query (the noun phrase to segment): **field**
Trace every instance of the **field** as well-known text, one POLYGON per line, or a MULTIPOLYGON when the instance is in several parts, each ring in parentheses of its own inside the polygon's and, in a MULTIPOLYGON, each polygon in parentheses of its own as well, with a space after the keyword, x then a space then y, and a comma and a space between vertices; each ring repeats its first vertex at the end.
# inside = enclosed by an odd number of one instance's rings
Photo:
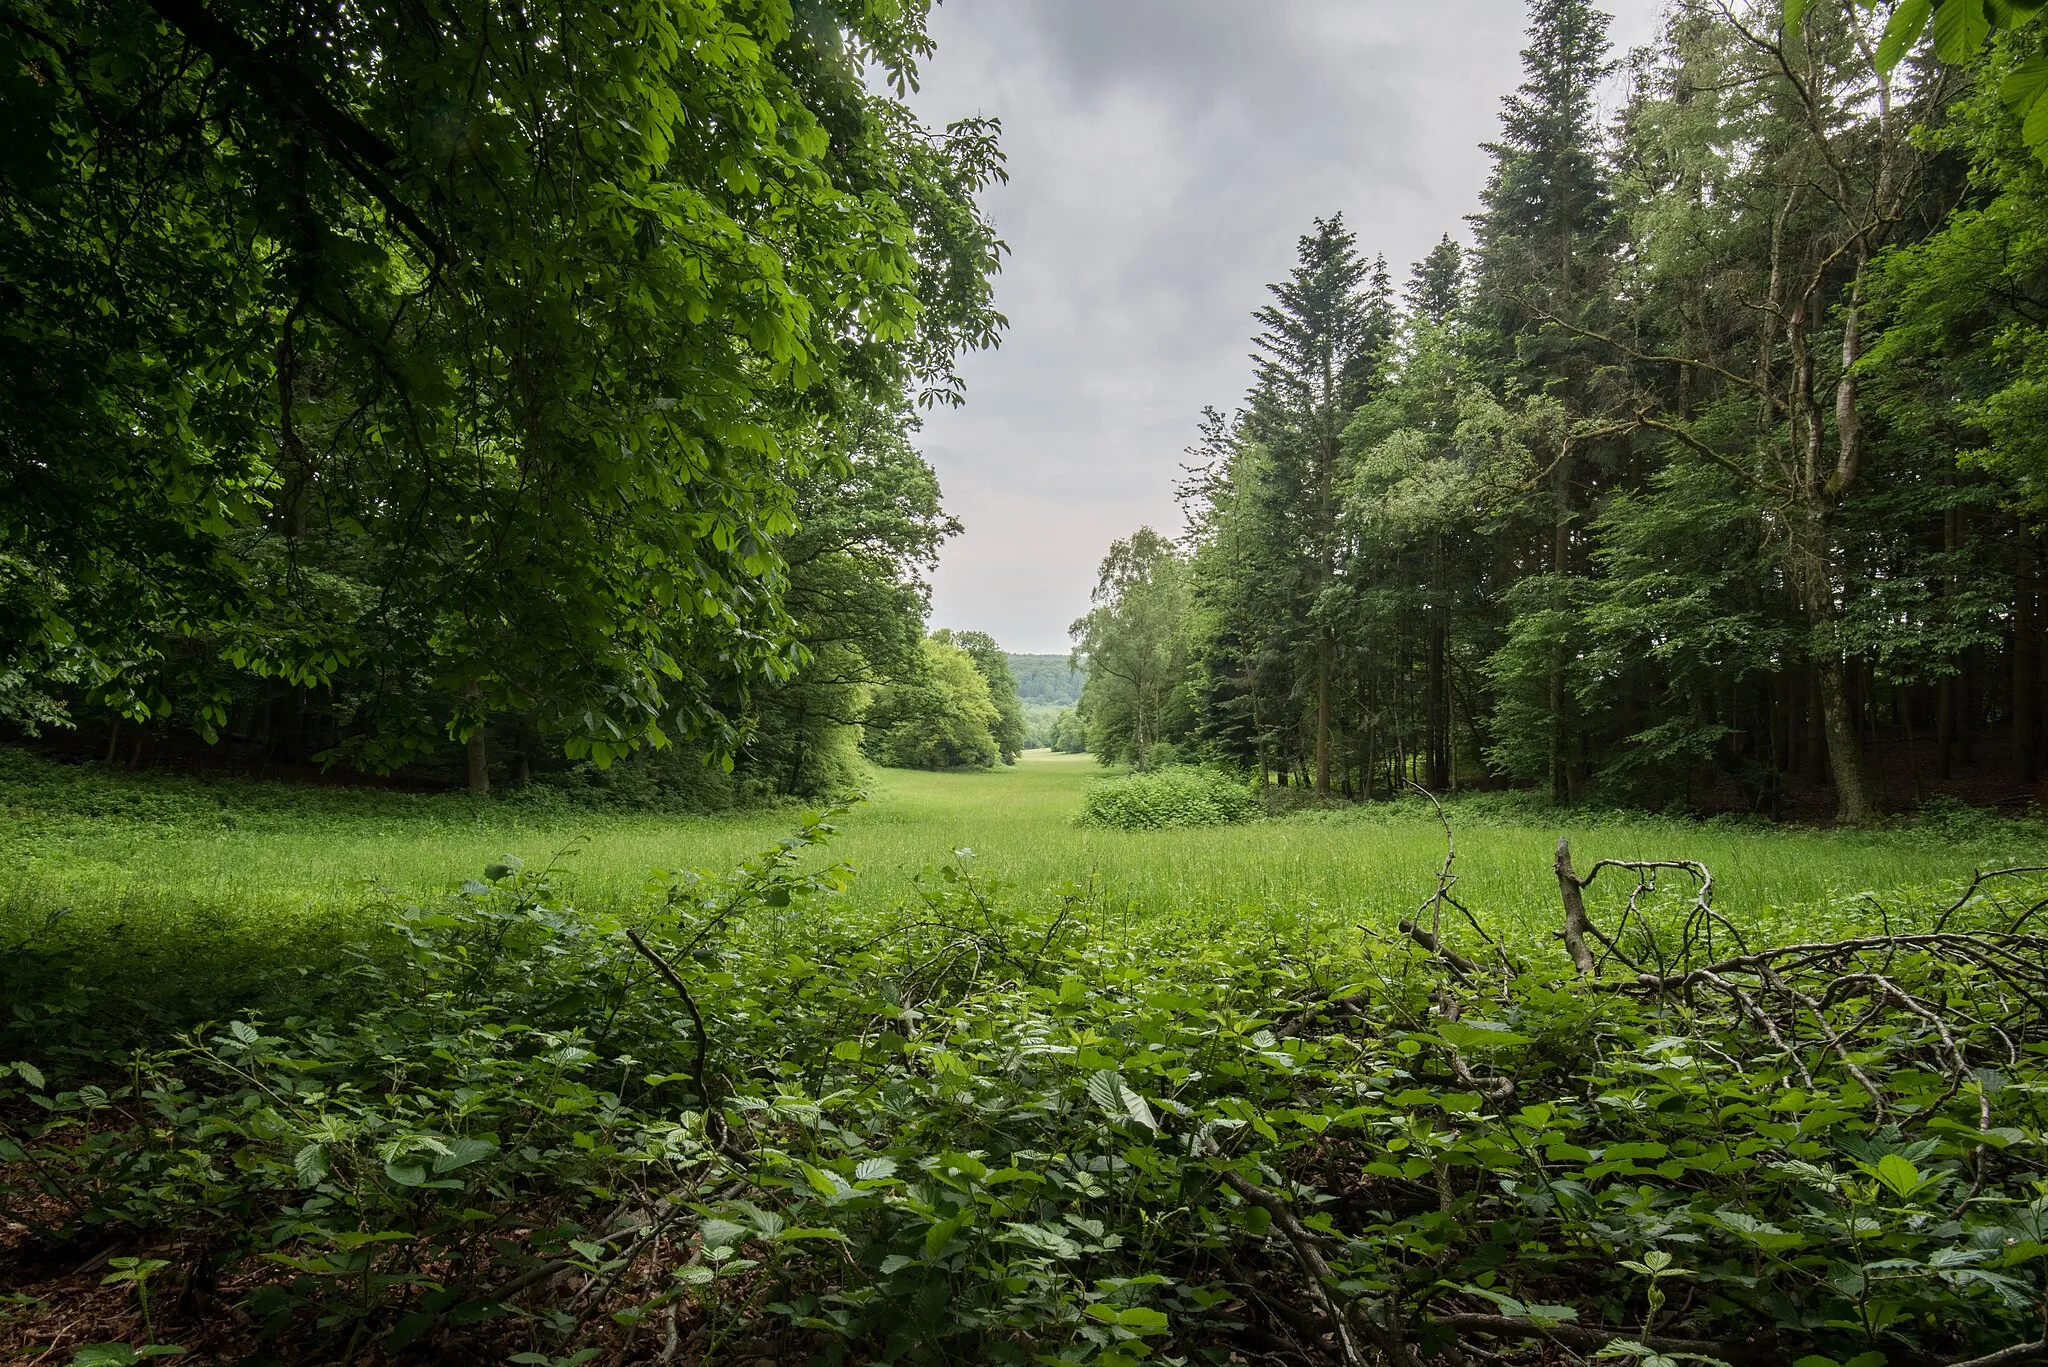
MULTIPOLYGON (((797 820, 799 808, 691 819, 518 803, 475 804, 463 796, 221 783, 51 767, 17 758, 0 770, 0 907, 18 935, 61 908, 72 927, 99 937, 115 927, 145 943, 163 937, 189 954, 189 937, 331 938, 338 924, 373 922, 394 895, 417 900, 450 891, 508 854, 533 867, 557 863, 557 884, 576 903, 619 910, 638 904, 654 870, 725 870, 778 840, 797 820)), ((1331 929, 1364 922, 1387 928, 1429 891, 1445 848, 1442 827, 1420 801, 1389 808, 1299 816, 1285 821, 1215 829, 1139 832, 1077 829, 1082 788, 1105 772, 1092 758, 1037 751, 1015 766, 984 773, 878 772, 868 798, 837 819, 842 831, 814 861, 843 860, 854 866, 853 905, 874 910, 904 901, 921 872, 967 849, 978 872, 1009 885, 1006 898, 1042 905, 1052 887, 1091 880, 1099 906, 1122 916, 1211 916, 1331 929)), ((1568 835, 1581 868, 1596 858, 1695 858, 1714 870, 1729 913, 1761 923, 1845 905, 1862 892, 1925 900, 1982 866, 2048 862, 2048 834, 2030 823, 1974 822, 1855 834, 1527 812, 1453 803, 1462 894, 1470 905, 1515 923, 1548 924, 1556 915, 1556 886, 1548 873, 1557 836, 1568 835)))
POLYGON ((153 1346, 201 1362, 696 1362, 1329 1363, 1621 1359, 1868 1366, 1968 1362, 2038 1339, 2048 1241, 2042 1165, 2047 941, 2033 921, 2048 885, 2026 872, 1963 893, 1976 869, 2048 863, 2042 827, 1954 810, 1888 829, 1837 832, 1545 811, 1496 794, 1452 802, 1457 900, 1433 902, 1445 831, 1426 803, 1307 812, 1230 827, 1124 833, 1075 825, 1094 762, 1039 753, 991 774, 884 773, 829 832, 794 809, 681 819, 544 801, 221 783, 50 765, 0 754, 0 992, 0 1359, 124 1364, 153 1346), (1590 929, 1566 922, 1550 860, 1564 834, 1583 874, 1597 859, 1702 861, 1718 880, 1710 905, 1676 868, 1630 909, 1625 869, 1586 888, 1590 929), (1396 926, 1417 910, 1445 935, 1440 954, 1396 926))

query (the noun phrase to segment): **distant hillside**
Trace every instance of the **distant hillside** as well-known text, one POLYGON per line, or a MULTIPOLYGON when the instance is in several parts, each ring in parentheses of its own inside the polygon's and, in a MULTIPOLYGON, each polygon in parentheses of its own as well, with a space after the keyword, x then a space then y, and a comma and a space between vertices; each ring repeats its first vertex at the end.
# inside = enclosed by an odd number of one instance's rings
POLYGON ((1070 670, 1067 655, 1010 654, 1007 658, 1012 673, 1017 681, 1020 700, 1027 704, 1070 706, 1078 701, 1086 673, 1085 669, 1070 670))

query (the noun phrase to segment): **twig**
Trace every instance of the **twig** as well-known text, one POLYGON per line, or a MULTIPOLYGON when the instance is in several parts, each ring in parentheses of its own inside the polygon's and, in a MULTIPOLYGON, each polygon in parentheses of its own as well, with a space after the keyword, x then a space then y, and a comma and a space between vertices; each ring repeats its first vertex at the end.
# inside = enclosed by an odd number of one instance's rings
POLYGON ((693 1085, 705 1110, 707 1134, 715 1146, 723 1148, 728 1137, 725 1123, 710 1090, 708 1078, 708 1036, 701 1013, 687 986, 669 963, 646 943, 637 928, 629 928, 625 933, 635 949, 653 965, 658 973, 679 995, 692 1021, 696 1050, 692 1073, 693 1085))
POLYGON ((1964 1360, 1951 1360, 1945 1367, 2009 1367, 2009 1365, 2036 1361, 2048 1356, 2048 1337, 2040 1340, 2019 1344, 1990 1354, 1964 1360))

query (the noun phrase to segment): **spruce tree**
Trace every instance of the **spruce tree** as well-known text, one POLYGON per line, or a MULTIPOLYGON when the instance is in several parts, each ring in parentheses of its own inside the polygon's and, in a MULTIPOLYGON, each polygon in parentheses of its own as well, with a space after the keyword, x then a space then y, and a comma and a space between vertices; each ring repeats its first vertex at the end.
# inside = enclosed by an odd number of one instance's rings
POLYGON ((1462 305, 1465 291, 1465 251, 1446 233, 1424 258, 1412 267, 1410 282, 1404 294, 1404 300, 1412 317, 1440 326, 1447 325, 1462 305))
POLYGON ((1260 511, 1268 545, 1281 553, 1287 607, 1275 630, 1285 633, 1294 654, 1313 658, 1305 680, 1298 671, 1296 690, 1313 715, 1314 781, 1318 794, 1330 793, 1332 698, 1335 640, 1331 623, 1317 619, 1315 607, 1337 572, 1340 436, 1347 422, 1367 396, 1387 357, 1393 331, 1391 292, 1383 261, 1370 268, 1358 255, 1355 239, 1338 216, 1316 220, 1315 231, 1299 240, 1297 267, 1288 281, 1270 287, 1275 301, 1255 315, 1264 329, 1256 339, 1257 380, 1251 395, 1248 433, 1263 447, 1266 463, 1260 511))
POLYGON ((1599 259, 1611 246, 1616 216, 1602 165, 1595 93, 1607 70, 1609 15, 1584 0, 1532 0, 1528 43, 1522 53, 1526 79, 1503 103, 1501 140, 1487 145, 1495 164, 1482 198, 1484 211, 1473 220, 1477 230, 1476 295, 1493 358, 1509 369, 1538 358, 1532 345, 1542 333, 1543 314, 1573 319, 1600 287, 1599 259))

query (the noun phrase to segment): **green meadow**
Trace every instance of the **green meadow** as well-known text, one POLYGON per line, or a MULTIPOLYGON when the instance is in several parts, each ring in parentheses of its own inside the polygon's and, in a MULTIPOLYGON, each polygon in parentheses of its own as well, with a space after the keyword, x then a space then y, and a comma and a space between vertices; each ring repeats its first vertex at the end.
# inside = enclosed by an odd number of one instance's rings
MULTIPOLYGON (((802 817, 797 806, 698 818, 610 812, 540 802, 200 780, 52 765, 15 754, 0 771, 0 912, 19 938, 58 912, 71 933, 114 930, 143 942, 195 932, 265 943, 332 936, 338 924, 381 916, 393 899, 418 900, 453 890, 508 854, 532 867, 554 864, 554 883, 581 906, 629 911, 659 871, 724 870, 774 843, 802 817)), ((930 869, 959 860, 1003 885, 1002 899, 1038 906, 1068 884, 1083 886, 1104 911, 1127 917, 1218 916, 1288 925, 1392 924, 1431 889, 1446 849, 1443 827, 1423 802, 1310 812, 1230 827, 1134 832, 1080 828, 1075 819, 1086 787, 1109 773, 1091 758, 1034 751, 1009 768, 960 773, 878 770, 867 794, 836 819, 840 834, 812 862, 846 861, 857 875, 848 895, 857 910, 901 904, 930 869)), ((1715 871, 1718 903, 1739 919, 1877 916, 1870 902, 1926 902, 1979 867, 2048 860, 2048 840, 2034 824, 1976 818, 1875 831, 1834 832, 1545 810, 1482 797, 1449 803, 1461 899, 1490 918, 1539 924, 1555 920, 1556 884, 1549 871, 1557 837, 1568 837, 1581 870, 1595 858, 1695 858, 1715 871)))

